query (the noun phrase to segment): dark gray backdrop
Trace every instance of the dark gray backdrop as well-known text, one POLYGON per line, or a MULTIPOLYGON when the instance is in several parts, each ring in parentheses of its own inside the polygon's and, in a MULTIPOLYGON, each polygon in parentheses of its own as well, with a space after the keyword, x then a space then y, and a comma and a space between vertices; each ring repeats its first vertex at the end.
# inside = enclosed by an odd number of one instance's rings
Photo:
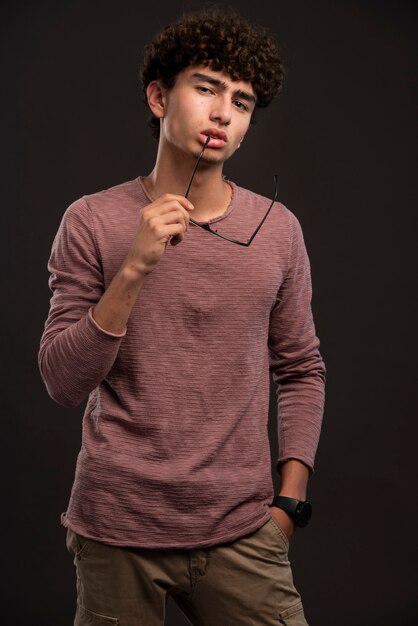
MULTIPOLYGON (((272 28, 280 40, 288 74, 283 94, 267 111, 261 111, 243 146, 225 170, 238 183, 268 195, 272 192, 272 174, 279 173, 280 199, 300 218, 312 264, 316 324, 328 370, 328 393, 323 432, 309 493, 316 509, 310 528, 298 532, 291 548, 291 558, 311 626, 408 626, 417 623, 416 569, 416 428, 415 257, 416 226, 415 179, 415 3, 400 1, 310 0, 244 1, 230 2, 247 17, 272 28)), ((138 1, 42 1, 3 4, 0 45, 2 50, 2 243, 3 263, 2 349, 3 543, 2 622, 13 625, 71 626, 75 599, 73 566, 64 546, 65 533, 58 520, 68 501, 80 439, 82 409, 64 409, 49 399, 37 373, 36 355, 49 300, 46 265, 52 240, 66 206, 77 198, 148 172, 154 163, 155 145, 146 126, 137 78, 142 46, 159 28, 185 10, 203 6, 197 2, 172 3, 161 0, 142 9, 138 1)), ((187 622, 170 602, 167 625, 180 626, 187 622)), ((272 402, 271 421, 272 461, 276 458, 275 410, 272 402)))

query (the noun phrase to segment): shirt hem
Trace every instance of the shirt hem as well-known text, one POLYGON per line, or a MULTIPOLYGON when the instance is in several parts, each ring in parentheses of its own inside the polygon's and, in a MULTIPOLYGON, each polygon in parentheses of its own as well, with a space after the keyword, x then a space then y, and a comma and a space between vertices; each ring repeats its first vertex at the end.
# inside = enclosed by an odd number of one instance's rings
POLYGON ((193 549, 198 548, 213 547, 234 541, 254 532, 263 526, 272 517, 270 507, 268 507, 266 513, 255 521, 240 528, 218 536, 213 536, 209 540, 183 541, 172 541, 168 542, 160 541, 154 541, 134 542, 121 540, 119 541, 103 536, 98 536, 90 533, 68 519, 64 512, 61 516, 61 524, 88 539, 109 545, 130 548, 165 549, 193 549))

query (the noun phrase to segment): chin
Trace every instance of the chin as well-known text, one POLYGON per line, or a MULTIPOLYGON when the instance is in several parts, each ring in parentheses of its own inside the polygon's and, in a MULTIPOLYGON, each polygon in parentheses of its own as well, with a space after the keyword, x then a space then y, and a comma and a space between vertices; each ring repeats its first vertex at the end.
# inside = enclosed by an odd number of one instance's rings
POLYGON ((209 156, 207 156, 203 155, 201 162, 205 163, 209 165, 216 165, 224 162, 224 159, 219 159, 209 156))
MULTIPOLYGON (((226 158, 220 155, 219 156, 215 155, 207 154, 205 150, 200 162, 202 164, 215 165, 224 163, 226 160, 226 158)), ((197 159, 200 153, 200 151, 196 153, 195 158, 197 159)))

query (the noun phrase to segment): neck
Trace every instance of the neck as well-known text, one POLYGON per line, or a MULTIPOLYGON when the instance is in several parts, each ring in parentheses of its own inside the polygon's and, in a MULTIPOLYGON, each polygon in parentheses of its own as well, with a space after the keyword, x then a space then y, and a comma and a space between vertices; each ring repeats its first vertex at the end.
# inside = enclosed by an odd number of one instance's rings
MULTIPOLYGON (((192 214, 193 219, 203 222, 223 214, 228 207, 231 197, 231 186, 224 182, 222 172, 222 163, 209 163, 202 160, 199 164, 189 192, 188 198, 195 208, 192 214)), ((188 184, 197 160, 197 155, 188 157, 181 151, 170 145, 163 146, 160 142, 155 165, 149 175, 143 178, 143 182, 150 196, 155 199, 165 193, 170 193, 184 196, 188 184)))

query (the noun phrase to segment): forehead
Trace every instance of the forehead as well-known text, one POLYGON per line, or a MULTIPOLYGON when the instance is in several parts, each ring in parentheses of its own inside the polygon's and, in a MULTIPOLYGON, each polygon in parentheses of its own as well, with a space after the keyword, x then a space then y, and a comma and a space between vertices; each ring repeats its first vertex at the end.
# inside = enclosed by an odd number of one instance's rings
POLYGON ((220 82, 224 86, 232 91, 243 90, 255 96, 255 93, 251 83, 240 80, 233 80, 225 71, 216 71, 205 65, 197 65, 195 66, 190 66, 181 71, 178 75, 176 82, 181 81, 187 82, 198 81, 200 76, 207 76, 207 77, 220 82))

